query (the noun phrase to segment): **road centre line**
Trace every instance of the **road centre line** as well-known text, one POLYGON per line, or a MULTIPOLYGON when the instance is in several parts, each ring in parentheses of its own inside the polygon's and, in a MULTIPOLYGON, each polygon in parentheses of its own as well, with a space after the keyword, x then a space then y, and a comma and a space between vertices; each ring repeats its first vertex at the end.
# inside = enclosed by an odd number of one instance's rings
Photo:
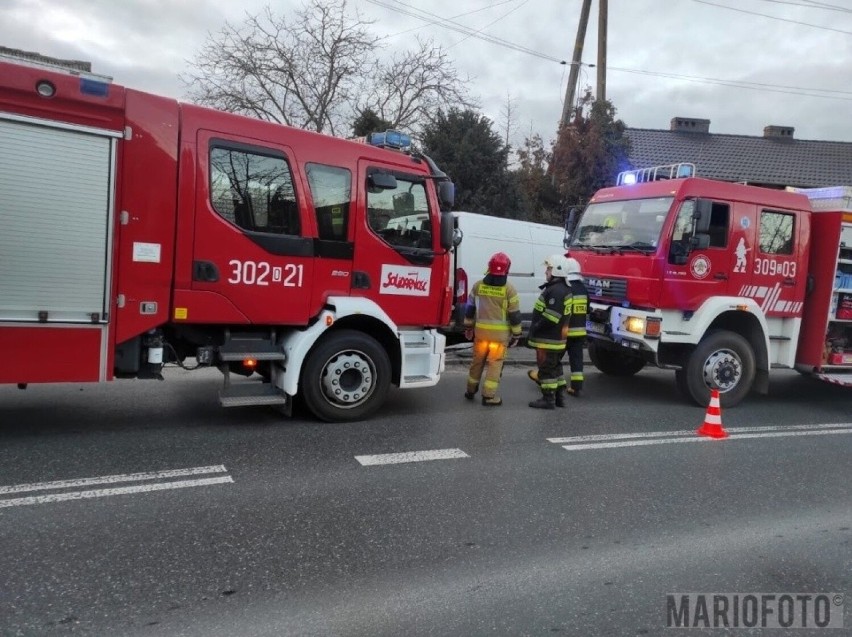
MULTIPOLYGON (((692 436, 696 435, 696 429, 687 430, 629 433, 605 434, 566 437, 548 438, 547 441, 555 444, 635 439, 644 438, 654 438, 692 436)), ((726 429, 731 436, 741 437, 740 433, 752 433, 782 431, 816 430, 827 429, 852 429, 852 423, 833 423, 829 424, 796 425, 782 426, 737 427, 726 429)))
POLYGON ((459 449, 443 449, 439 450, 434 450, 368 455, 355 456, 355 459, 363 466, 368 466, 405 463, 436 460, 467 458, 470 456, 459 449))
POLYGON ((0 495, 37 491, 79 487, 103 484, 130 482, 204 474, 221 473, 227 472, 223 465, 208 466, 130 474, 119 474, 87 478, 5 486, 0 486, 0 495))
POLYGON ((95 498, 137 493, 177 489, 228 483, 234 483, 230 475, 193 480, 189 480, 114 488, 71 492, 0 500, 0 508, 38 504, 52 503, 63 501, 95 498))
POLYGON ((663 438, 638 440, 627 440, 608 442, 562 445, 563 449, 571 451, 640 446, 688 442, 715 441, 721 442, 746 439, 792 437, 799 436, 814 436, 840 434, 852 434, 852 428, 844 428, 840 429, 826 429, 802 431, 780 431, 756 433, 731 434, 727 439, 716 439, 704 436, 663 438))

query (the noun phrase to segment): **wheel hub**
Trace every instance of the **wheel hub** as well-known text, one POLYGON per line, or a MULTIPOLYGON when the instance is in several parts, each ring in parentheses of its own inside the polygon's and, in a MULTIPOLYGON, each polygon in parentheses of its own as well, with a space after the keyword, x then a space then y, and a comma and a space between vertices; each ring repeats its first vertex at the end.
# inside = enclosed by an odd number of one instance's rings
POLYGON ((733 351, 727 350, 720 350, 710 355, 707 359, 703 368, 703 374, 705 383, 712 389, 717 389, 722 393, 732 390, 738 383, 742 376, 742 363, 740 359, 733 351))
POLYGON ((329 361, 324 369, 322 377, 322 385, 323 393, 329 401, 340 406, 353 406, 361 402, 372 392, 374 385, 374 376, 369 359, 361 352, 350 351, 337 355, 329 361))

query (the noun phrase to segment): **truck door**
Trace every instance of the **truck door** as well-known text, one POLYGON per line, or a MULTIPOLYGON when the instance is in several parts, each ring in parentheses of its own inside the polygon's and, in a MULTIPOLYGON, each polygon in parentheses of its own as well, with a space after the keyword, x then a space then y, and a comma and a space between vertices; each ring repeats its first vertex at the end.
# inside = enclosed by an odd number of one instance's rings
POLYGON ((187 317, 190 321, 219 322, 222 316, 233 316, 235 310, 249 323, 305 325, 308 320, 310 295, 306 291, 312 283, 314 242, 305 231, 312 227, 306 213, 306 199, 294 174, 294 152, 287 146, 201 129, 198 133, 198 160, 193 257, 192 290, 209 293, 206 300, 198 304, 203 313, 187 317))
POLYGON ((756 206, 752 233, 743 233, 737 237, 735 249, 736 265, 742 280, 730 293, 754 298, 767 317, 787 318, 801 315, 808 272, 801 266, 807 262, 804 252, 804 233, 799 212, 776 210, 756 206))
POLYGON ((708 232, 710 244, 702 248, 690 247, 690 241, 694 226, 695 200, 688 199, 680 203, 672 228, 669 244, 669 249, 664 278, 666 282, 663 293, 662 305, 685 311, 695 311, 708 297, 728 295, 730 272, 730 245, 731 205, 726 202, 712 202, 708 232))
POLYGON ((438 250, 439 228, 433 226, 437 202, 425 176, 390 165, 384 166, 376 161, 361 160, 358 166, 360 197, 367 213, 357 226, 353 270, 353 294, 368 297, 380 305, 399 326, 439 324, 446 280, 433 277, 433 268, 438 250), (393 181, 383 180, 381 176, 393 176, 393 181))

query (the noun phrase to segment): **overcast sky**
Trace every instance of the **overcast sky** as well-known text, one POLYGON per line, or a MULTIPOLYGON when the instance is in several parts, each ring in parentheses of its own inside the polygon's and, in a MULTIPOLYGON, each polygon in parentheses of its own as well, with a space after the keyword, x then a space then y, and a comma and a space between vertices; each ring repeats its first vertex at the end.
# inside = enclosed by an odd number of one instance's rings
MULTIPOLYGON (((772 124, 795 127, 795 138, 852 142, 852 0, 609 0, 607 95, 628 127, 667 129, 672 116, 709 118, 712 133, 762 135, 763 127, 772 124), (734 88, 720 82, 745 83, 753 88, 734 88)), ((551 140, 560 118, 569 69, 558 61, 571 59, 582 1, 578 0, 380 0, 349 0, 350 9, 375 22, 373 30, 386 38, 387 47, 404 47, 417 35, 435 40, 447 49, 461 75, 471 77, 469 88, 498 129, 505 127, 503 112, 508 95, 515 102, 514 145, 532 130, 551 140), (471 37, 436 23, 436 15, 510 45, 502 46, 471 37), (401 12, 424 14, 425 21, 401 12), (526 48, 534 53, 519 52, 512 47, 526 48)), ((238 25, 246 15, 268 4, 277 12, 286 13, 301 3, 297 0, 0 0, 0 44, 53 56, 92 61, 93 71, 112 76, 117 83, 182 99, 186 91, 178 78, 209 35, 228 21, 238 25)), ((594 0, 585 43, 584 64, 596 63, 598 0, 594 0)), ((579 85, 596 85, 596 69, 583 66, 579 85)))

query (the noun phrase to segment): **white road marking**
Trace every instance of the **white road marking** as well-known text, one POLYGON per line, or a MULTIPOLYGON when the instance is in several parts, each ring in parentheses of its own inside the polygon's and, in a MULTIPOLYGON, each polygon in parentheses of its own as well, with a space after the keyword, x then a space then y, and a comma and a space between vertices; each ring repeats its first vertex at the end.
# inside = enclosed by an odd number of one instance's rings
POLYGON ((0 486, 0 495, 36 491, 89 486, 94 485, 150 480, 204 474, 223 473, 227 471, 222 464, 213 466, 195 467, 192 468, 130 474, 120 474, 78 479, 4 486, 0 486))
POLYGON ((852 424, 839 423, 837 424, 805 425, 786 427, 743 427, 728 430, 729 437, 721 440, 697 435, 694 431, 650 432, 635 434, 617 434, 594 436, 579 436, 571 438, 554 438, 547 441, 560 444, 564 442, 575 443, 562 445, 563 449, 570 451, 630 447, 690 442, 729 441, 743 439, 772 438, 845 434, 852 434, 852 424))
MULTIPOLYGON (((636 439, 647 438, 662 438, 688 436, 696 436, 696 431, 699 427, 689 430, 630 433, 603 434, 568 437, 547 438, 547 441, 556 444, 636 439)), ((725 430, 733 437, 741 437, 739 433, 755 433, 781 431, 806 431, 826 429, 852 429, 852 423, 832 423, 828 424, 798 425, 780 426, 738 427, 729 428, 725 430)))
POLYGON ((466 453, 459 449, 444 449, 440 450, 434 450, 384 454, 355 456, 355 459, 363 466, 394 464, 436 460, 465 458, 470 457, 466 453))
POLYGON ((38 504, 51 503, 63 501, 95 498, 145 492, 149 492, 229 483, 233 483, 233 479, 229 476, 219 476, 219 477, 132 486, 44 495, 0 500, 0 508, 38 504))

